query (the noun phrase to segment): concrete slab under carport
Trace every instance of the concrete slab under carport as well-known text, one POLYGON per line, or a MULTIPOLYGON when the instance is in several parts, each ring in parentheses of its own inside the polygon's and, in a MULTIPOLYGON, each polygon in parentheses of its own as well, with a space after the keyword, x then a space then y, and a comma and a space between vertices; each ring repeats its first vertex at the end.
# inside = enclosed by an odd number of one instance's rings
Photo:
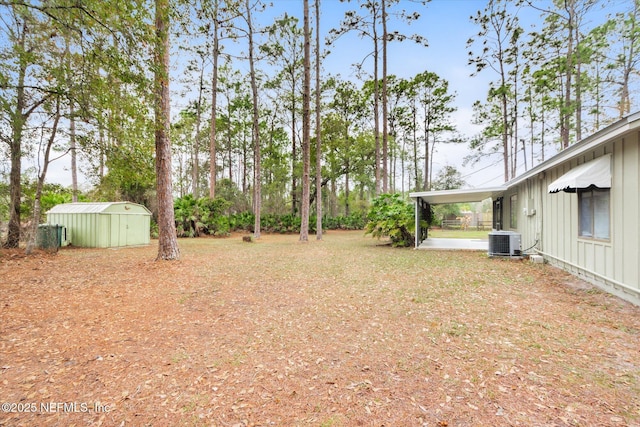
POLYGON ((460 250, 481 251, 488 252, 488 239, 465 239, 443 238, 432 238, 430 237, 421 242, 417 249, 438 250, 460 250))

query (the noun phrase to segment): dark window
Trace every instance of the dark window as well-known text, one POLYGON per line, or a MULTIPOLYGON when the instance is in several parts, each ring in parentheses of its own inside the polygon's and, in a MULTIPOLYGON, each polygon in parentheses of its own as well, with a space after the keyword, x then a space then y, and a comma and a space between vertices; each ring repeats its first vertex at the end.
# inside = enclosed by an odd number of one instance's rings
POLYGON ((516 195, 512 195, 510 198, 510 228, 514 229, 517 228, 517 193, 516 195))
POLYGON ((590 190, 578 190, 579 210, 579 235, 582 237, 606 240, 610 239, 610 189, 594 189, 590 190))

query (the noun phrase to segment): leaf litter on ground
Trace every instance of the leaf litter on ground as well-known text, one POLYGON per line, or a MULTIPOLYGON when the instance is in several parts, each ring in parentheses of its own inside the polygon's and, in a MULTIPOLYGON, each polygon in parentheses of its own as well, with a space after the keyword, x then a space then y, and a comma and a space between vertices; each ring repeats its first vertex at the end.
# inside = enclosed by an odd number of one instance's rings
POLYGON ((175 262, 153 262, 156 246, 113 250, 72 248, 25 258, 16 253, 0 252, 1 301, 0 348, 0 389, 5 403, 77 402, 109 411, 1 412, 0 425, 327 425, 338 426, 365 425, 582 425, 627 426, 640 425, 640 309, 550 266, 490 259, 484 253, 421 251, 386 247, 358 232, 328 232, 323 241, 298 244, 296 235, 265 235, 254 245, 243 244, 240 237, 181 239, 182 260, 175 262))

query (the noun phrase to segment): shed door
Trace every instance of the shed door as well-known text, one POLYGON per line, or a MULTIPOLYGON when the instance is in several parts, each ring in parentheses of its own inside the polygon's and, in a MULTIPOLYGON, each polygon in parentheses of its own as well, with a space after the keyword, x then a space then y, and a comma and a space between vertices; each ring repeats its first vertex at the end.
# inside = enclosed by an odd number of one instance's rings
POLYGON ((129 222, 126 216, 124 215, 119 215, 120 223, 120 233, 119 231, 120 238, 118 246, 128 246, 129 244, 129 222))
POLYGON ((116 215, 111 215, 111 247, 137 246, 136 245, 148 244, 148 240, 145 240, 148 235, 148 227, 144 226, 145 217, 136 215, 116 215))
POLYGON ((137 215, 127 215, 127 245, 132 246, 144 244, 144 229, 141 225, 141 221, 145 218, 143 216, 137 215))

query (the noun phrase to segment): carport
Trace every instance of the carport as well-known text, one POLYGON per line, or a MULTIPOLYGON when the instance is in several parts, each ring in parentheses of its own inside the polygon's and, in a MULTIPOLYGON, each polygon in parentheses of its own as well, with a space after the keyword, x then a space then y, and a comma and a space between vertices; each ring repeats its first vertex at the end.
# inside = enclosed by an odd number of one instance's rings
POLYGON ((501 230, 502 218, 501 202, 505 187, 499 187, 477 189, 464 189, 418 192, 410 193, 410 197, 414 199, 415 213, 415 248, 448 249, 461 249, 484 250, 488 250, 488 242, 475 239, 429 239, 427 228, 421 226, 422 220, 430 221, 431 211, 431 205, 479 202, 490 198, 493 202, 494 219, 493 224, 493 229, 501 230))

